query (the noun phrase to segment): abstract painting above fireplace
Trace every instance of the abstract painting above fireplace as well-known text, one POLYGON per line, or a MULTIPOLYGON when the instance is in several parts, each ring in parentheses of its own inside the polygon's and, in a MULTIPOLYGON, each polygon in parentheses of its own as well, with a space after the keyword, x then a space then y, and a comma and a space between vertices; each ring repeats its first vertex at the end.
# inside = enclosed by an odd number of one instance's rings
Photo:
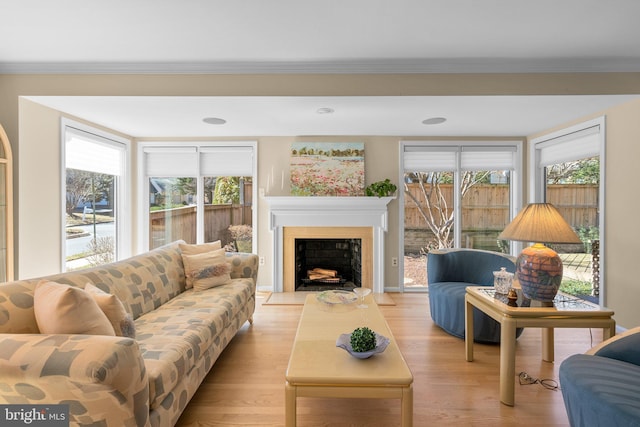
POLYGON ((291 149, 291 163, 290 167, 291 187, 291 195, 296 196, 364 196, 365 181, 364 176, 364 143, 342 142, 293 142, 291 149))

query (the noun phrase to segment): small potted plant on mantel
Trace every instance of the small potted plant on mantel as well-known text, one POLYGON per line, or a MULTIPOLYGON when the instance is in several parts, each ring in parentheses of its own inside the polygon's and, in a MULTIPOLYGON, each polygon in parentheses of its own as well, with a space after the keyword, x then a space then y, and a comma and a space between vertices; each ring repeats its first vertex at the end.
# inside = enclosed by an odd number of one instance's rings
POLYGON ((388 197, 393 196, 397 189, 397 186, 394 184, 388 178, 383 181, 378 181, 371 184, 365 188, 365 192, 366 196, 388 197))

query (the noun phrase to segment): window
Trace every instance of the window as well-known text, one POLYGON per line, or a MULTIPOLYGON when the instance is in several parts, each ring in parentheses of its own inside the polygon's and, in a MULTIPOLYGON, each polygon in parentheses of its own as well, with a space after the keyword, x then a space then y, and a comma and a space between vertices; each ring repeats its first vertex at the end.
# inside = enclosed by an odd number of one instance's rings
POLYGON ((219 240, 229 250, 244 252, 253 252, 255 245, 254 233, 255 213, 252 207, 254 195, 253 178, 256 167, 255 143, 238 143, 234 146, 228 143, 158 144, 146 143, 141 146, 144 175, 141 181, 145 183, 146 204, 141 211, 148 212, 148 223, 141 227, 145 231, 142 239, 150 249, 181 239, 189 243, 201 243, 219 240))
POLYGON ((561 290, 578 295, 598 297, 601 293, 599 278, 602 273, 603 260, 602 235, 604 199, 602 180, 604 173, 604 118, 599 118, 533 140, 531 149, 532 169, 532 192, 535 201, 544 201, 554 204, 583 241, 583 245, 550 245, 557 251, 563 262, 564 272, 561 290))
POLYGON ((404 206, 402 242, 403 271, 401 283, 405 290, 426 290, 426 254, 431 250, 441 248, 460 247, 509 252, 509 242, 497 241, 497 236, 509 222, 514 213, 514 200, 518 197, 516 184, 521 162, 521 142, 479 142, 469 141, 465 142, 402 142, 401 147, 403 192, 401 199, 404 206))
POLYGON ((128 228, 129 220, 123 211, 127 181, 127 161, 128 141, 112 135, 69 121, 64 120, 63 127, 64 148, 63 152, 65 168, 63 183, 65 199, 63 203, 64 233, 64 243, 62 270, 66 271, 104 264, 124 257, 129 256, 130 243, 125 232, 128 228))

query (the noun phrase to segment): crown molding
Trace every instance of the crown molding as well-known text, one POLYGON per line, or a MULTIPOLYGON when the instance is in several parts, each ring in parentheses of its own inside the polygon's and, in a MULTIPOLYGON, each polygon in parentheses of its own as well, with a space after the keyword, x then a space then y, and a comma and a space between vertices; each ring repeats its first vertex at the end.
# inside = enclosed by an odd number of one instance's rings
POLYGON ((589 73, 640 72, 640 58, 544 58, 532 59, 492 58, 384 59, 330 61, 229 61, 181 62, 0 62, 0 74, 448 74, 491 73, 589 73))

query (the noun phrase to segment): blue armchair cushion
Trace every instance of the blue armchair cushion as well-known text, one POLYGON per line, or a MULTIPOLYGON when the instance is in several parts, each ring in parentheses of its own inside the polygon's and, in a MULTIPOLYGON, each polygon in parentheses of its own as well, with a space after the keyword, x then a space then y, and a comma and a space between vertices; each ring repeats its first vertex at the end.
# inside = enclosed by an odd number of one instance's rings
POLYGON ((494 277, 492 272, 499 271, 501 267, 505 267, 508 272, 515 272, 515 263, 513 257, 503 254, 489 251, 469 249, 449 249, 429 252, 427 256, 427 265, 428 283, 447 282, 463 282, 471 284, 471 286, 493 286, 494 277))
POLYGON ((581 354, 571 356, 562 362, 559 371, 559 378, 563 397, 569 420, 572 427, 606 426, 640 426, 640 366, 607 357, 581 354))
MULTIPOLYGON (((430 313, 432 318, 440 327, 453 336, 464 339, 465 335, 464 300, 467 286, 477 286, 476 284, 463 282, 441 282, 429 284, 430 302, 430 313), (462 307, 459 305, 462 300, 462 307)), ((473 311, 474 321, 474 341, 481 342, 492 343, 499 342, 500 332, 500 324, 483 313, 474 307, 473 311)))
POLYGON ((604 346, 594 353, 597 356, 606 357, 634 364, 640 366, 640 333, 634 333, 616 340, 612 340, 611 342, 604 346))

